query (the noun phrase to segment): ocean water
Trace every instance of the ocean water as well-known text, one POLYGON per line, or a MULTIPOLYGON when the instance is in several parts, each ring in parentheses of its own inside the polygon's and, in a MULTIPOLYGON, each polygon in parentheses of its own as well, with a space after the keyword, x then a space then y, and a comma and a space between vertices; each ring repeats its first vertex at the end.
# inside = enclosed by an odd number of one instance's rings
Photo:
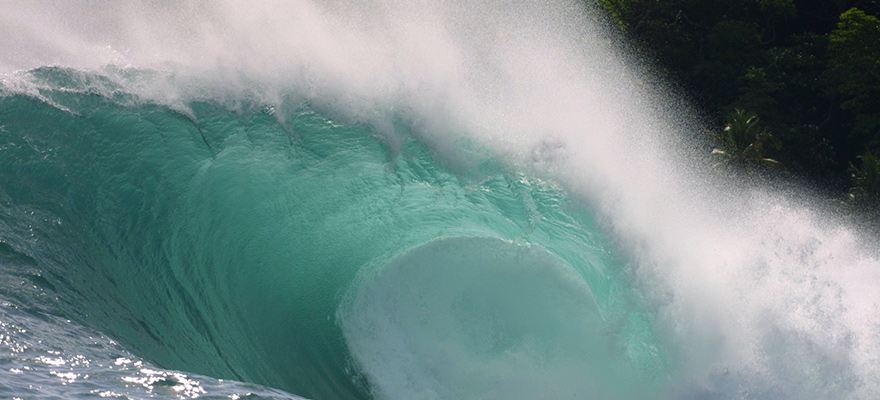
POLYGON ((232 1, 157 3, 71 1, 64 5, 0 4, 0 34, 9 41, 0 68, 0 398, 425 399, 868 399, 880 396, 880 266, 878 241, 807 190, 783 189, 709 168, 700 134, 704 127, 670 85, 658 81, 588 7, 576 2, 268 2, 256 6, 232 1))

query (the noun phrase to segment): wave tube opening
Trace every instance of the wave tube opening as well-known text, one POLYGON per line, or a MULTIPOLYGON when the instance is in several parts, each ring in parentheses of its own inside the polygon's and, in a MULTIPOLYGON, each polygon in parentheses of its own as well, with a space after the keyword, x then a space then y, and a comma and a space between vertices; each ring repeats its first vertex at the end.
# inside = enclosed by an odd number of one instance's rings
POLYGON ((0 35, 13 43, 0 61, 3 88, 0 97, 0 226, 4 273, 30 281, 37 290, 5 285, 2 297, 72 319, 120 341, 128 349, 164 367, 265 384, 310 397, 394 397, 401 393, 466 396, 436 379, 459 381, 476 395, 504 391, 505 378, 481 380, 438 364, 443 358, 413 362, 395 351, 431 352, 416 338, 383 343, 375 332, 445 332, 464 341, 448 353, 465 367, 526 374, 552 358, 576 371, 608 377, 609 386, 560 382, 532 374, 536 387, 520 391, 569 394, 578 388, 613 397, 635 390, 649 398, 798 398, 863 399, 880 397, 880 267, 877 239, 838 217, 808 193, 759 187, 713 173, 701 156, 701 142, 688 139, 705 129, 670 85, 658 85, 649 71, 623 56, 618 42, 579 1, 519 2, 502 1, 398 2, 378 0, 353 4, 339 1, 183 2, 179 9, 160 3, 70 1, 56 7, 10 2, 0 5, 0 35), (503 254, 484 272, 443 264, 427 270, 410 261, 430 252, 438 259, 459 260, 453 246, 481 261, 474 243, 535 261, 520 265, 503 254), (435 272, 438 287, 469 301, 453 304, 439 294, 423 303, 387 288, 399 275, 419 282, 427 294, 437 289, 419 279, 435 272), (405 318, 416 303, 448 310, 436 321, 405 318), (543 279, 504 277, 491 284, 502 263, 527 276, 537 270, 551 271, 543 279), (569 310, 579 321, 527 311, 530 302, 569 310), (480 299, 475 292, 458 292, 469 281, 499 295, 480 299), (565 298, 542 293, 559 287, 590 289, 565 298), (570 354, 593 354, 612 365, 606 370, 570 354), (470 323, 477 311, 494 315, 498 325, 470 323), (606 345, 600 349, 571 339, 577 332, 606 345))
POLYGON ((354 287, 348 305, 343 305, 338 316, 347 342, 360 369, 374 383, 373 391, 377 398, 465 399, 496 398, 631 398, 645 396, 644 383, 638 380, 639 371, 628 365, 616 332, 611 331, 598 310, 589 287, 581 275, 540 246, 513 243, 491 238, 457 237, 439 239, 409 250, 378 267, 354 287))

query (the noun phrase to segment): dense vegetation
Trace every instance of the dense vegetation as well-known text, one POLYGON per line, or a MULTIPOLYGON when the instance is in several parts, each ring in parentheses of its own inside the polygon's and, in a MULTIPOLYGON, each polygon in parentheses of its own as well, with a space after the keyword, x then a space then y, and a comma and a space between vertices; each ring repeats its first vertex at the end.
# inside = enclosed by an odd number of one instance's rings
POLYGON ((857 208, 875 213, 880 199, 880 40, 880 0, 596 0, 608 12, 609 18, 637 43, 639 49, 654 60, 665 75, 684 86, 685 91, 705 114, 716 119, 718 148, 714 151, 725 163, 750 164, 754 168, 784 169, 825 189, 857 208), (758 144, 758 149, 748 149, 749 144, 758 144), (741 143, 739 151, 732 146, 741 143))

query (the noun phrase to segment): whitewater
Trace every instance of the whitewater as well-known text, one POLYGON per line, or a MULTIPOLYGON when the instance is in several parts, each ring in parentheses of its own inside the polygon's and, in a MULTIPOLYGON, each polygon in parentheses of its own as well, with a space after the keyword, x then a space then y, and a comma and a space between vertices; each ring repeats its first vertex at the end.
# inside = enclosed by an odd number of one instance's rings
POLYGON ((678 90, 626 44, 591 5, 575 1, 217 1, 154 2, 79 0, 43 3, 14 1, 0 5, 0 399, 120 398, 129 399, 871 399, 880 397, 880 249, 876 238, 808 189, 711 168, 705 125, 678 90))

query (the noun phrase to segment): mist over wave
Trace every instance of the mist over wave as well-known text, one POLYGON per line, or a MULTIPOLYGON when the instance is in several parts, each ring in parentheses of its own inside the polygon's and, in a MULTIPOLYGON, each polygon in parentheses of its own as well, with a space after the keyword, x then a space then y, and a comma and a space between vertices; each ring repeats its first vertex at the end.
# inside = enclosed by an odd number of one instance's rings
POLYGON ((841 221, 809 196, 733 180, 707 168, 698 136, 704 128, 674 91, 652 78, 589 8, 575 2, 268 2, 257 5, 230 1, 166 3, 72 1, 53 5, 0 4, 0 33, 9 44, 0 62, 4 76, 0 112, 3 269, 10 277, 37 276, 52 300, 10 284, 1 295, 14 304, 66 316, 119 340, 133 352, 168 368, 259 383, 313 398, 841 398, 864 399, 880 396, 880 266, 876 239, 841 221))

